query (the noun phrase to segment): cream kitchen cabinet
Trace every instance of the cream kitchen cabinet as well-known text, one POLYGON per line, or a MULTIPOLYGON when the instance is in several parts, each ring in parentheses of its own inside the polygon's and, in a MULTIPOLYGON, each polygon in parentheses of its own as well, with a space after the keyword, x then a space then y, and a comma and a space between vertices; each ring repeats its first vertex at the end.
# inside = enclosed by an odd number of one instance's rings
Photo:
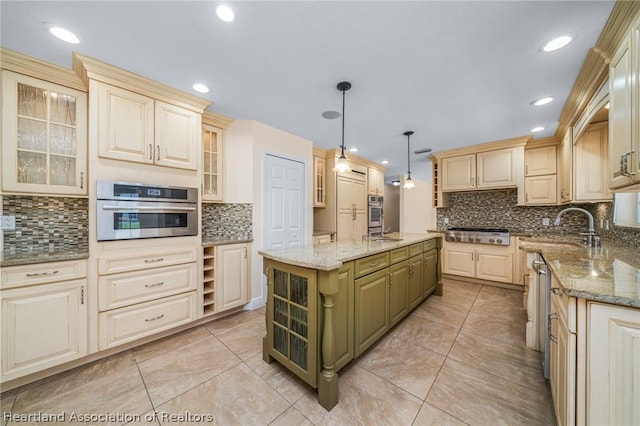
POLYGON ((216 254, 215 293, 214 312, 219 313, 248 303, 249 281, 249 261, 250 243, 242 243, 240 244, 233 244, 216 246, 216 254))
POLYGON ((1 377, 4 382, 46 369, 85 356, 88 350, 87 337, 86 260, 7 267, 2 269, 2 287, 0 297, 2 309, 1 318, 1 342, 2 346, 1 377))
POLYGON ((336 194, 337 202, 337 240, 340 241, 358 239, 367 234, 367 204, 366 181, 354 179, 339 175, 336 177, 337 183, 337 190, 336 194))
POLYGON ((549 315, 550 331, 550 385, 556 419, 558 426, 576 425, 576 399, 577 347, 576 324, 576 299, 563 294, 557 289, 553 288, 558 286, 552 282, 551 306, 549 315))
POLYGON ((640 425, 640 413, 638 406, 640 391, 637 386, 640 381, 640 358, 633 348, 637 348, 640 334, 640 309, 629 308, 601 303, 592 302, 588 304, 587 370, 586 391, 586 416, 588 424, 597 425, 640 425))
POLYGON ((59 195, 87 195, 87 93, 60 85, 4 70, 2 74, 2 190, 10 192, 54 194, 59 195))
POLYGON ((314 165, 314 173, 313 196, 313 207, 325 207, 326 205, 327 188, 326 163, 325 158, 315 156, 313 157, 314 165))
POLYGON ((382 196, 384 193, 384 172, 374 168, 370 167, 368 169, 368 193, 372 195, 378 195, 382 196))
POLYGON ((95 128, 99 156, 105 158, 191 170, 197 170, 197 151, 200 147, 201 129, 201 114, 187 109, 96 80, 90 80, 90 95, 91 111, 95 116, 96 124, 95 128))
POLYGON ((609 65, 609 94, 610 98, 609 123, 609 161, 610 165, 609 182, 609 188, 620 188, 640 182, 640 20, 640 16, 637 16, 629 32, 613 55, 609 65))
POLYGON ((480 152, 472 154, 442 158, 440 171, 441 175, 441 189, 445 192, 449 192, 479 189, 488 189, 514 187, 518 185, 518 175, 521 171, 523 156, 523 149, 519 147, 480 152))
POLYGON ((560 166, 558 187, 560 192, 560 203, 562 204, 567 203, 572 201, 573 193, 573 152, 572 129, 567 127, 561 143, 560 162, 560 166))
POLYGON ((588 125, 579 138, 575 141, 574 148, 574 192, 573 201, 579 202, 584 201, 592 202, 595 201, 612 201, 612 194, 608 187, 609 168, 608 157, 608 122, 601 122, 588 125))
POLYGON ((203 125, 203 170, 202 201, 207 201, 222 202, 224 194, 224 175, 223 154, 224 134, 223 130, 213 126, 207 125, 203 125))
POLYGON ((513 261, 513 249, 509 246, 495 246, 467 244, 467 243, 444 242, 443 255, 443 273, 467 277, 500 282, 512 283, 514 266, 513 261))
POLYGON ((525 205, 555 205, 557 201, 557 151, 555 145, 525 149, 525 205))
POLYGON ((197 258, 196 249, 186 246, 160 250, 133 249, 127 252, 106 253, 98 257, 98 331, 99 349, 103 350, 188 323, 197 318, 197 258))

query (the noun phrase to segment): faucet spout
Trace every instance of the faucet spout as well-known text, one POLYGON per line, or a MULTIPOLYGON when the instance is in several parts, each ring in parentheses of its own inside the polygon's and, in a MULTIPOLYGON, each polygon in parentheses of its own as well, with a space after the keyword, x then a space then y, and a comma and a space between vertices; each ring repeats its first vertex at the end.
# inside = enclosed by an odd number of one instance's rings
POLYGON ((554 222, 556 226, 560 225, 560 221, 561 217, 565 212, 570 211, 576 211, 584 213, 588 218, 588 231, 586 234, 586 242, 588 246, 600 247, 600 238, 596 235, 594 225, 594 219, 591 213, 584 209, 575 207, 571 207, 563 210, 559 212, 554 222))

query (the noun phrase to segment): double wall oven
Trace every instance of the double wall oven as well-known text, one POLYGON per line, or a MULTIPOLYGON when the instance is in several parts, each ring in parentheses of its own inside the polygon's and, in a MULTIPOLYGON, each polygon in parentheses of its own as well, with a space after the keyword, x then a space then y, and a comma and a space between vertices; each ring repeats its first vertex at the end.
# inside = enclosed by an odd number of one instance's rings
POLYGON ((103 241, 198 235, 198 188, 175 187, 136 183, 109 181, 97 181, 97 241, 103 241))
POLYGON ((383 215, 383 196, 368 195, 368 234, 369 236, 378 234, 382 234, 384 224, 383 215))

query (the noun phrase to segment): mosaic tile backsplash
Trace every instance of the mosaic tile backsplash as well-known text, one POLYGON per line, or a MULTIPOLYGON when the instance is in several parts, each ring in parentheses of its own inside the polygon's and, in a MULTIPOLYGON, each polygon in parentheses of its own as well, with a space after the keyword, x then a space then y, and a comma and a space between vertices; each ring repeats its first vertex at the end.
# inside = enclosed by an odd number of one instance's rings
POLYGON ((220 204, 202 203, 202 240, 218 238, 223 239, 252 239, 252 213, 253 205, 250 203, 220 204))
POLYGON ((3 210, 2 214, 16 216, 16 230, 3 230, 4 243, 3 248, 4 252, 14 253, 36 251, 81 250, 88 250, 88 198, 72 198, 33 196, 6 195, 2 199, 3 210))
POLYGON ((563 234, 574 234, 585 232, 588 228, 588 220, 585 214, 571 212, 565 213, 562 217, 560 226, 555 227, 553 223, 558 213, 568 207, 581 207, 591 212, 595 220, 596 233, 604 239, 614 240, 620 243, 635 247, 640 247, 640 229, 617 227, 613 225, 613 203, 576 204, 557 206, 517 206, 517 190, 513 189, 502 190, 449 193, 449 207, 437 209, 437 230, 443 230, 453 227, 469 227, 506 228, 513 233, 538 234, 552 233, 563 234), (609 221, 609 230, 600 227, 600 219, 609 221), (542 224, 544 218, 548 218, 550 222, 549 227, 542 224), (446 226, 444 220, 445 216, 450 220, 446 226))

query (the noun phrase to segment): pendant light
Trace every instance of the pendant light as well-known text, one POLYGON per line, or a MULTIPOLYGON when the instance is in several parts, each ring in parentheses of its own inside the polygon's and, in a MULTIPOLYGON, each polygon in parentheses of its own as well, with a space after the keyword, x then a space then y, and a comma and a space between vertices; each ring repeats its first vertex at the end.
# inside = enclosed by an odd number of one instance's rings
POLYGON ((350 169, 350 167, 345 156, 344 151, 345 148, 344 143, 344 129, 345 97, 345 92, 351 88, 351 83, 346 81, 338 83, 337 88, 338 90, 342 91, 343 96, 342 115, 342 135, 341 150, 341 154, 337 161, 333 170, 339 172, 345 172, 350 169))
POLYGON ((403 186, 404 189, 410 189, 415 187, 415 183, 413 181, 411 177, 410 162, 410 136, 415 132, 411 131, 407 131, 403 133, 405 134, 403 135, 407 136, 407 146, 408 168, 408 175, 403 186))

